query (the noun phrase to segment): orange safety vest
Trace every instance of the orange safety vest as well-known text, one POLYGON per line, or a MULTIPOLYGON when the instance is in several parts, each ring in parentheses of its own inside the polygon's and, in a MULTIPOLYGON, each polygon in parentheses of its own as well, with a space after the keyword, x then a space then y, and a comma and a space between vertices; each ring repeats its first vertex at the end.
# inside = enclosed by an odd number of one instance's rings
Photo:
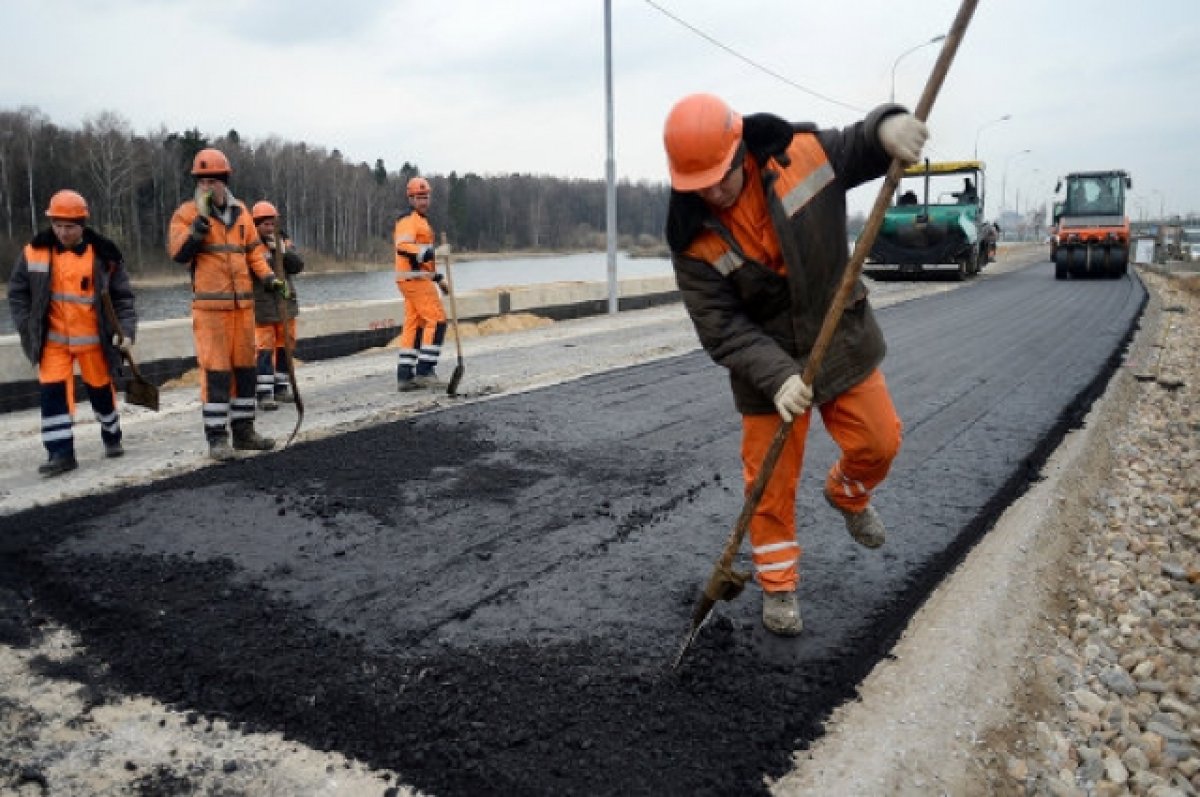
POLYGON ((70 250, 36 249, 28 244, 25 248, 25 258, 30 272, 47 271, 50 277, 50 301, 48 311, 49 326, 46 340, 76 348, 100 345, 100 331, 96 310, 95 251, 88 245, 82 255, 70 250))
POLYGON ((430 259, 422 264, 417 262, 425 251, 433 246, 435 240, 433 231, 427 219, 414 210, 399 218, 394 226, 395 265, 397 281, 416 279, 430 279, 436 270, 434 260, 430 259))
MULTIPOLYGON (((734 207, 716 214, 733 238, 732 242, 710 227, 700 232, 684 252, 685 256, 708 263, 724 276, 728 276, 751 258, 783 274, 788 271, 780 252, 779 231, 774 228, 768 208, 758 201, 757 183, 760 179, 759 170, 749 157, 745 163, 747 187, 734 207)), ((787 218, 793 217, 836 177, 823 147, 813 133, 794 135, 783 159, 772 157, 762 168, 770 190, 769 201, 777 202, 787 218)))

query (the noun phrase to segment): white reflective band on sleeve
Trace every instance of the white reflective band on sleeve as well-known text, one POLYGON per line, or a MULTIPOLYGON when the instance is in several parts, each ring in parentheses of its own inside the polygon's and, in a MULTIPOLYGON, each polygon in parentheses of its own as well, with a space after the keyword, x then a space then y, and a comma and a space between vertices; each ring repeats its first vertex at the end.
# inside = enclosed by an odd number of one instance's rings
POLYGON ((795 560, 771 564, 756 565, 756 570, 760 573, 773 572, 786 570, 795 566, 795 560))
POLYGON ((834 174, 831 164, 825 163, 815 170, 782 198, 785 214, 790 217, 806 204, 822 189, 834 180, 834 174))
POLYGON ((723 276, 727 276, 734 271, 744 265, 745 260, 734 252, 728 251, 712 266, 723 276))
POLYGON ((406 235, 397 236, 396 241, 397 245, 404 243, 415 243, 415 236, 411 234, 406 235))
POLYGON ((792 549, 797 549, 799 546, 797 542, 793 541, 789 542, 784 542, 755 547, 753 549, 753 554, 758 555, 762 555, 778 551, 792 549))
POLYGON ((27 266, 29 271, 35 273, 49 273, 49 261, 28 261, 27 266))

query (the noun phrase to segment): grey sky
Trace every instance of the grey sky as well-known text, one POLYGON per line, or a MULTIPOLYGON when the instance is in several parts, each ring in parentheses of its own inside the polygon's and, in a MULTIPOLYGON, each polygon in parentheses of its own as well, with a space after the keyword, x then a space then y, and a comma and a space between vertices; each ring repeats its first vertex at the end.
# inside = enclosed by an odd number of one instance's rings
MULTIPOLYGON (((383 159, 390 170, 410 161, 427 173, 530 173, 602 179, 605 163, 603 0, 439 0, 419 3, 363 0, 229 0, 217 5, 175 0, 2 0, 0 26, 9 34, 0 54, 0 107, 37 106, 57 124, 74 127, 103 110, 117 111, 139 132, 196 127, 211 135, 234 129, 252 141, 274 136, 342 151, 353 161, 383 159)), ((1071 170, 1125 168, 1135 182, 1130 214, 1200 211, 1200 164, 1195 145, 1200 119, 1195 83, 1200 71, 1200 4, 1189 0, 982 0, 931 118, 932 158, 969 159, 976 145, 989 167, 990 207, 1049 197, 1056 176, 1071 170)), ((956 0, 839 0, 741 0, 655 0, 658 5, 789 80, 863 110, 888 100, 894 69, 897 101, 914 104, 937 53, 937 45, 920 49, 895 62, 900 54, 947 29, 958 7, 956 0)), ((741 112, 769 111, 830 126, 853 122, 861 113, 813 97, 715 47, 642 0, 612 0, 616 166, 620 178, 666 180, 660 126, 672 102, 693 90, 718 92, 741 112)), ((854 192, 852 208, 869 207, 874 188, 854 192)))

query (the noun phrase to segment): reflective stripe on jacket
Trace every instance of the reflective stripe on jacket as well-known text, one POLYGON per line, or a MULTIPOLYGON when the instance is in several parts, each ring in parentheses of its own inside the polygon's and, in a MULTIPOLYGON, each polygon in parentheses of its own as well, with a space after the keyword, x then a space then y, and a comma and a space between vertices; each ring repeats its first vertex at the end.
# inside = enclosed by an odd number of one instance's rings
MULTIPOLYGON (((136 339, 138 326, 133 293, 120 251, 112 241, 85 227, 81 244, 81 254, 64 252, 51 229, 38 233, 23 250, 10 277, 8 299, 13 320, 26 356, 35 367, 39 364, 46 341, 54 334, 59 341, 73 345, 87 345, 87 340, 95 335, 103 350, 111 371, 120 368, 120 355, 112 344, 114 330, 99 302, 100 295, 107 290, 126 338, 136 339), (71 298, 68 291, 53 287, 65 254, 86 261, 95 303, 89 306, 84 296, 71 298), (80 311, 94 319, 94 328, 91 321, 60 328, 52 333, 53 294, 61 293, 60 310, 80 311)), ((77 273, 74 280, 85 295, 81 280, 82 274, 77 273)))
MULTIPOLYGON (((715 361, 728 369, 736 406, 742 414, 775 413, 773 397, 789 375, 801 373, 849 257, 846 229, 846 190, 885 174, 890 160, 878 141, 877 128, 882 119, 904 110, 895 105, 878 107, 865 120, 842 130, 816 130, 812 125, 793 125, 775 116, 760 113, 743 118, 747 155, 760 169, 760 180, 746 185, 743 191, 762 191, 783 259, 783 274, 747 255, 746 248, 695 193, 671 192, 667 231, 677 283, 702 345, 715 361)), ((860 279, 855 288, 814 382, 815 401, 824 402, 863 380, 882 360, 886 347, 860 279)))
POLYGON ((191 225, 199 213, 194 200, 187 200, 176 210, 170 222, 168 252, 174 261, 189 264, 192 276, 193 308, 205 310, 228 310, 251 307, 254 299, 252 274, 265 281, 274 274, 264 256, 264 249, 249 213, 241 202, 229 195, 230 224, 226 225, 219 216, 209 215, 210 228, 202 242, 191 238, 191 225))
POLYGON ((395 268, 397 281, 409 279, 431 279, 435 271, 435 262, 431 256, 435 239, 433 231, 426 217, 412 210, 398 219, 394 227, 395 268))

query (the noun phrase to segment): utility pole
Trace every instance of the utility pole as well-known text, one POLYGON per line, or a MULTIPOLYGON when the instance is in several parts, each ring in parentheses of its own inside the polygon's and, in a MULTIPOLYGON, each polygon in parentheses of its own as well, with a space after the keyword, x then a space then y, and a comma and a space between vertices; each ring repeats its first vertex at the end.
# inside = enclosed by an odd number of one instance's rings
POLYGON ((607 254, 608 314, 616 314, 619 309, 617 290, 616 248, 618 232, 617 228, 615 170, 611 40, 611 0, 605 0, 604 10, 605 26, 606 133, 606 232, 607 254))

